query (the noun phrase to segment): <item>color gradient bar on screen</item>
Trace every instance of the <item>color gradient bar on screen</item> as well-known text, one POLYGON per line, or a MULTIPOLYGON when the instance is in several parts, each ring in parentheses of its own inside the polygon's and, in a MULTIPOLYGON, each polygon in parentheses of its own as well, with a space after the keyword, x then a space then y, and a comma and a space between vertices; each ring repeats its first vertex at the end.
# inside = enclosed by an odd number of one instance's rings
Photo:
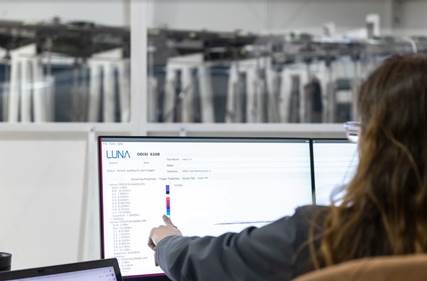
POLYGON ((166 215, 169 216, 170 216, 170 197, 166 197, 166 215))
POLYGON ((170 217, 170 196, 169 198, 170 192, 170 185, 166 185, 166 191, 165 189, 166 193, 166 216, 170 217))

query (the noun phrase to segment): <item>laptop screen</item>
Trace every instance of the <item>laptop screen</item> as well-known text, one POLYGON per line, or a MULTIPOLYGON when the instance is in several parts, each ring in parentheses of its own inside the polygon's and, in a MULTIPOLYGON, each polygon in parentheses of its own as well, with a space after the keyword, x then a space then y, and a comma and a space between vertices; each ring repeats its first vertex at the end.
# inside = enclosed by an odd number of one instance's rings
POLYGON ((331 196, 337 192, 338 193, 342 190, 344 190, 346 185, 348 184, 354 175, 358 164, 358 152, 356 143, 351 143, 346 140, 322 140, 313 140, 314 178, 316 204, 321 205, 329 205, 331 202, 331 196))
POLYGON ((36 268, 4 272, 0 272, 0 280, 2 281, 6 280, 15 281, 58 281, 122 281, 119 267, 116 259, 109 259, 105 260, 100 260, 85 262, 36 268))
POLYGON ((162 224, 161 215, 169 215, 185 236, 200 236, 211 235, 216 236, 229 231, 238 232, 249 226, 262 226, 283 216, 293 214, 295 208, 302 205, 312 204, 310 148, 310 140, 298 139, 242 139, 220 138, 159 138, 101 137, 99 142, 102 227, 102 248, 104 257, 114 257, 118 259, 123 276, 155 275, 163 272, 155 264, 153 251, 146 245, 151 228, 162 224))

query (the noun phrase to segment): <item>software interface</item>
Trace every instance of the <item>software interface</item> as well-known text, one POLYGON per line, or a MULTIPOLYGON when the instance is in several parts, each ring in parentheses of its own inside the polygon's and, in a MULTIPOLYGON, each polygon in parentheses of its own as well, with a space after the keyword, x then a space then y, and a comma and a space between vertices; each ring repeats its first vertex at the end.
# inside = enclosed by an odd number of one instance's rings
POLYGON ((103 268, 92 269, 65 273, 48 275, 32 277, 19 279, 13 279, 19 281, 74 281, 117 281, 116 275, 113 267, 107 267, 103 268))
POLYGON ((284 141, 210 140, 180 140, 117 138, 103 138, 101 142, 101 154, 104 254, 106 258, 117 256, 123 276, 145 275, 161 273, 161 269, 155 266, 153 251, 146 245, 151 228, 162 224, 161 217, 167 214, 185 235, 192 236, 219 235, 228 231, 238 232, 249 226, 262 226, 286 215, 292 215, 296 206, 312 204, 310 155, 309 142, 302 140, 284 141))
POLYGON ((357 144, 344 141, 334 140, 314 140, 313 145, 314 171, 315 176, 316 204, 321 205, 329 205, 331 202, 331 195, 340 192, 340 190, 344 190, 346 186, 350 181, 354 174, 358 164, 358 155, 357 144))

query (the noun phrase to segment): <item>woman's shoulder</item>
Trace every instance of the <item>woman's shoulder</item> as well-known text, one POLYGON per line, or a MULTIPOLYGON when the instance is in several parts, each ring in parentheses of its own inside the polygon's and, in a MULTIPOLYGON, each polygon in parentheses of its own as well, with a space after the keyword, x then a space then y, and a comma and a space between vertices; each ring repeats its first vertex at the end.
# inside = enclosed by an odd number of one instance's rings
POLYGON ((294 216, 298 216, 311 217, 314 215, 318 216, 317 215, 325 213, 330 209, 330 207, 321 205, 304 205, 306 206, 301 206, 297 208, 296 208, 294 216))
POLYGON ((319 224, 323 224, 324 219, 330 208, 328 206, 310 205, 305 205, 307 206, 302 206, 297 208, 293 216, 295 221, 301 226, 302 225, 311 225, 314 223, 319 224))

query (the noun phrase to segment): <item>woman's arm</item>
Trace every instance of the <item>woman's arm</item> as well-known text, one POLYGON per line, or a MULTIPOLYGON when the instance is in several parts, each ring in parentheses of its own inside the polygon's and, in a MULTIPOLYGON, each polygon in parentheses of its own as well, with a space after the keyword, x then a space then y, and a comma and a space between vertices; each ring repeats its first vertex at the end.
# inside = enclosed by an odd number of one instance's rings
POLYGON ((158 241, 155 246, 157 263, 165 272, 169 278, 176 281, 187 280, 195 281, 200 280, 206 281, 231 280, 290 280, 293 272, 293 258, 299 245, 295 245, 297 229, 296 214, 291 217, 286 217, 260 228, 248 228, 239 233, 227 233, 218 237, 183 237, 179 235, 167 235, 158 241))

